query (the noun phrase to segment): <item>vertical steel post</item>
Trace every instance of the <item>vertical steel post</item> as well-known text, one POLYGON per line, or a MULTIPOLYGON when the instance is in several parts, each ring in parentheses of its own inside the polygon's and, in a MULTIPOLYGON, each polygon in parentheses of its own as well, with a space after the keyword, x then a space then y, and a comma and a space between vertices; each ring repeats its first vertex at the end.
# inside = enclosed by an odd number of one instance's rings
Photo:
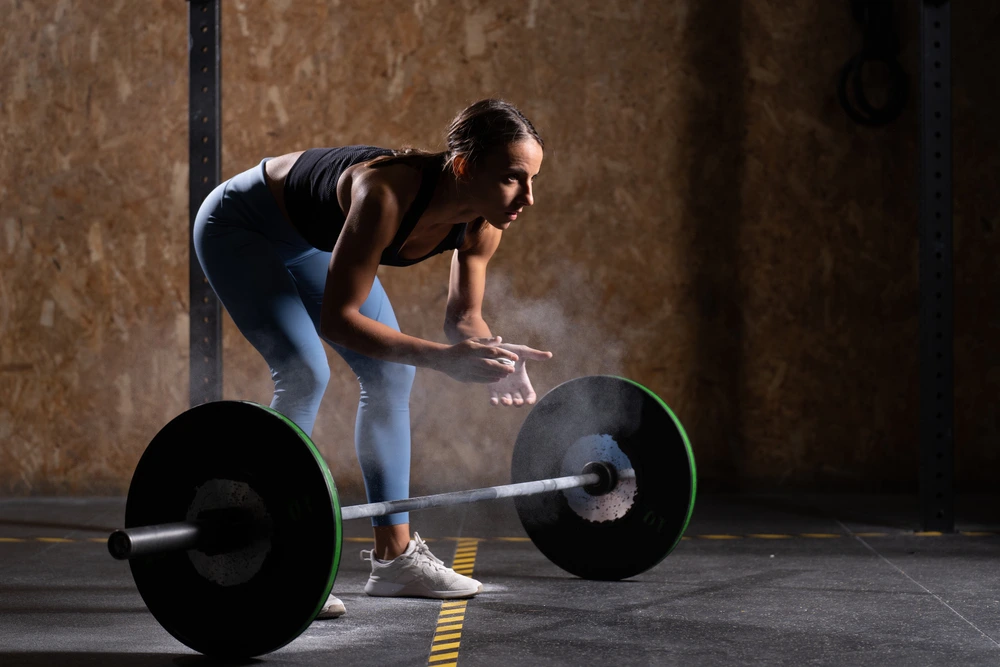
POLYGON ((953 321, 951 52, 951 3, 947 0, 921 0, 920 19, 920 191, 919 248, 920 431, 920 487, 922 524, 925 531, 954 531, 954 452, 953 321))
POLYGON ((189 389, 191 406, 222 399, 222 366, 221 309, 217 298, 204 275, 195 255, 191 235, 196 214, 202 202, 221 180, 221 52, 220 0, 189 0, 188 26, 189 30, 189 238, 190 361, 189 389))

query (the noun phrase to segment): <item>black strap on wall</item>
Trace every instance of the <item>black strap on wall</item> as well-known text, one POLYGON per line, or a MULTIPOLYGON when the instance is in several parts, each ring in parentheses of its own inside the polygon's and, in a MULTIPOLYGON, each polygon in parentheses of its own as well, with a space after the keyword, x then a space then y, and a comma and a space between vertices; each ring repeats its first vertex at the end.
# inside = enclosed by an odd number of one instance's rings
POLYGON ((953 475, 954 464, 953 321, 951 74, 951 4, 946 0, 921 0, 920 31, 920 157, 919 263, 920 417, 920 489, 923 530, 949 532, 954 531, 954 498, 953 475))
POLYGON ((190 406, 222 399, 222 349, 220 305, 201 269, 190 239, 196 214, 201 204, 221 180, 221 51, 220 0, 189 0, 189 219, 190 376, 190 406))

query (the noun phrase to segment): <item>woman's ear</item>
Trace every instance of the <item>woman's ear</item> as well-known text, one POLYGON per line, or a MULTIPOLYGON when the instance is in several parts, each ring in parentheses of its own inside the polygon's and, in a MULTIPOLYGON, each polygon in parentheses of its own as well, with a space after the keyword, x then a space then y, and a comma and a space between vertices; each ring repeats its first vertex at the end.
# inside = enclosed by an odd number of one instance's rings
POLYGON ((453 160, 453 171, 458 178, 464 178, 467 174, 468 167, 467 160, 461 156, 456 156, 453 160))

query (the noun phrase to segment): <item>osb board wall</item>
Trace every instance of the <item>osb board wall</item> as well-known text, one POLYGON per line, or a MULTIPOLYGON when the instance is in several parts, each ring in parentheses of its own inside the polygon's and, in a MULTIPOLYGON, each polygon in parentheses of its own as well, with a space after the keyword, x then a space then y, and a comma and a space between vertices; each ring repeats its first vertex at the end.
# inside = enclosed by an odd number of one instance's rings
MULTIPOLYGON (((703 488, 913 488, 917 457, 917 379, 916 108, 912 102, 897 123, 877 130, 854 126, 834 101, 836 74, 862 41, 846 3, 471 0, 226 2, 223 6, 223 177, 229 177, 269 156, 303 148, 353 143, 439 148, 448 122, 463 106, 484 96, 502 95, 526 111, 548 143, 534 208, 513 225, 491 265, 486 315, 496 334, 555 352, 554 360, 530 367, 539 393, 577 375, 618 372, 651 387, 675 409, 693 440, 703 488)), ((0 225, 0 493, 15 494, 123 493, 142 449, 159 428, 187 405, 187 265, 186 2, 6 1, 0 82, 0 225)), ((1000 9, 981 0, 955 6, 955 142, 957 469, 964 485, 985 482, 996 464, 998 352, 990 337, 1000 323, 996 271, 997 76, 988 65, 997 55, 989 40, 1000 9)), ((489 408, 486 391, 421 369, 412 394, 414 492, 503 482, 523 410, 489 408)), ((330 353, 333 376, 313 435, 345 494, 358 498, 362 489, 352 442, 358 388, 345 363, 330 353)), ((440 340, 449 259, 442 256, 415 267, 379 271, 404 332, 440 340)), ((224 397, 269 401, 271 388, 266 365, 226 320, 224 397)), ((916 7, 897 3, 906 70, 917 73, 916 7)))

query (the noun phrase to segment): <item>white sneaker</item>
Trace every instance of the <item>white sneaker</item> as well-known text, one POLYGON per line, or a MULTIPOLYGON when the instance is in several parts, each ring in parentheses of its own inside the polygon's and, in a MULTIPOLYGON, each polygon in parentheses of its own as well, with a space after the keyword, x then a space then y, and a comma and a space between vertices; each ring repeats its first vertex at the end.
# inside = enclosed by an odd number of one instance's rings
POLYGON ((479 581, 457 573, 432 554, 418 533, 414 533, 414 539, 410 541, 406 551, 392 561, 381 561, 369 550, 361 550, 361 559, 371 561, 372 571, 364 591, 370 596, 393 597, 421 597, 439 599, 447 599, 471 597, 482 591, 482 586, 479 581))
POLYGON ((336 618, 342 615, 346 612, 346 608, 341 600, 332 594, 330 594, 326 602, 317 616, 316 619, 329 619, 336 618))

